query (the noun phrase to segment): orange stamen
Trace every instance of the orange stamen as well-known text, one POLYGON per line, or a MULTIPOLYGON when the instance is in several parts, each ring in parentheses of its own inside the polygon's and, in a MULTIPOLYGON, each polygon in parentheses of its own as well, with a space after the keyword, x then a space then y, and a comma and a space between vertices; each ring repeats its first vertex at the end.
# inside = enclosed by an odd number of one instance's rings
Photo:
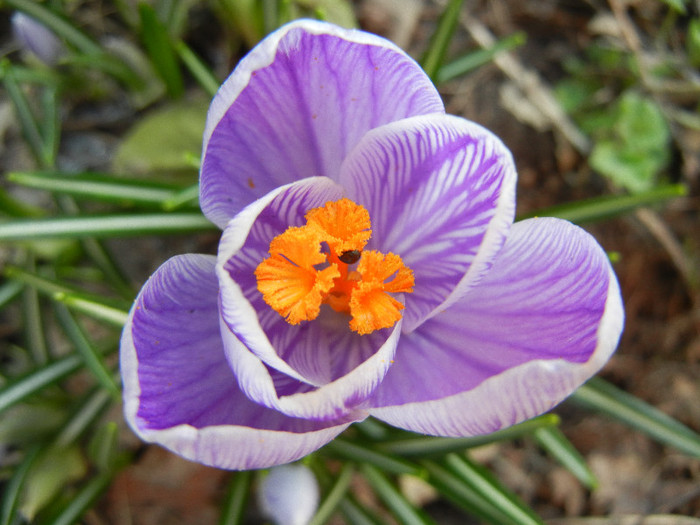
POLYGON ((365 208, 347 199, 342 199, 311 210, 306 215, 307 225, 299 227, 291 227, 273 239, 270 245, 270 257, 261 262, 255 272, 259 290, 265 302, 292 324, 315 319, 319 314, 321 304, 327 303, 333 310, 351 315, 350 328, 360 334, 368 334, 376 330, 393 326, 401 317, 402 304, 388 293, 412 292, 414 283, 413 272, 404 265, 400 257, 391 253, 385 255, 376 251, 362 251, 371 235, 369 214, 365 208), (356 270, 349 269, 360 254, 356 270), (322 251, 323 242, 328 248, 328 252, 322 251))

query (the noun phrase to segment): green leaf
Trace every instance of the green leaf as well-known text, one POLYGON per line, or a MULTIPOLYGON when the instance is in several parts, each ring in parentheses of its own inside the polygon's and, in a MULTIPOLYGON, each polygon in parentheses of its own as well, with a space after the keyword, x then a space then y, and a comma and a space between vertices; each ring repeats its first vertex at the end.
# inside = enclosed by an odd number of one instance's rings
POLYGON ((185 42, 181 41, 177 41, 174 46, 175 50, 183 64, 185 65, 195 79, 209 96, 213 97, 217 92, 221 84, 221 82, 193 51, 189 48, 185 42))
POLYGON ((646 191, 652 188, 660 171, 665 168, 669 161, 668 144, 670 140, 670 131, 662 112, 653 101, 630 90, 622 96, 618 102, 615 113, 614 136, 599 140, 595 145, 589 160, 592 167, 616 183, 632 192, 646 191))
POLYGON ((219 521, 219 525, 240 525, 243 521, 243 517, 251 487, 252 475, 252 471, 242 471, 233 474, 222 506, 222 510, 219 521))
POLYGON ((399 474, 409 474, 420 475, 420 468, 416 465, 403 459, 378 451, 358 443, 352 443, 341 438, 337 438, 324 447, 324 452, 329 452, 333 454, 359 463, 370 464, 384 471, 399 474))
POLYGON ((0 413, 15 404, 42 390, 48 386, 62 379, 80 368, 82 361, 80 357, 73 354, 54 361, 47 365, 40 367, 21 377, 13 380, 4 385, 0 390, 0 413))
POLYGON ((107 390, 97 388, 92 391, 82 399, 56 435, 53 442, 55 446, 62 447, 66 447, 75 443, 88 429, 96 420, 108 406, 113 399, 107 390))
POLYGON ((686 426, 636 397, 621 390, 599 378, 593 378, 575 392, 571 398, 574 402, 609 415, 614 419, 647 434, 658 441, 676 448, 689 455, 700 458, 700 436, 686 426))
POLYGON ((157 72, 164 82, 168 93, 173 98, 180 98, 184 93, 184 85, 182 76, 171 41, 166 28, 159 20, 155 11, 150 5, 143 2, 138 5, 141 23, 141 38, 155 68, 157 72))
POLYGON ((46 171, 42 172, 12 172, 7 175, 7 179, 11 182, 25 186, 55 193, 75 196, 93 200, 118 204, 123 206, 134 205, 148 207, 162 207, 164 203, 169 201, 179 194, 182 188, 161 184, 149 183, 139 180, 130 180, 102 174, 85 173, 77 175, 60 172, 46 171))
POLYGON ((44 400, 40 402, 16 404, 5 411, 0 419, 0 444, 20 446, 39 441, 55 431, 65 419, 65 410, 54 403, 44 400))
POLYGON ((529 509, 517 496, 506 489, 484 468, 472 462, 465 457, 453 453, 446 456, 445 461, 447 468, 464 481, 489 504, 507 516, 509 520, 518 525, 544 525, 544 522, 529 509))
POLYGON ((88 448, 88 453, 91 460, 100 470, 105 471, 112 469, 116 466, 119 458, 118 454, 119 428, 116 422, 111 421, 100 426, 90 442, 88 448))
POLYGON ((445 58, 450 41, 456 28, 459 16, 464 0, 450 0, 447 6, 441 16, 436 29, 432 36, 427 49, 420 61, 420 63, 426 73, 433 81, 437 81, 437 76, 445 58))
POLYGON ((421 461, 429 475, 427 481, 439 491, 441 495, 462 509, 483 521, 496 525, 523 525, 511 521, 507 515, 487 501, 472 486, 443 466, 434 461, 421 461))
POLYGON ((681 184, 660 186, 651 190, 630 195, 608 195, 542 209, 518 217, 519 220, 535 217, 556 217, 580 224, 608 219, 634 210, 642 206, 659 204, 669 199, 687 195, 687 188, 681 184))
POLYGON ((54 295, 54 299, 64 304, 74 310, 121 329, 125 325, 128 318, 128 312, 121 309, 117 308, 79 296, 69 294, 59 293, 54 295))
POLYGON ((439 85, 453 79, 466 74, 492 61, 495 56, 501 52, 511 50, 523 45, 526 41, 526 34, 522 32, 518 32, 508 36, 498 41, 491 47, 471 52, 440 67, 436 75, 436 84, 439 85))
POLYGON ((111 373, 107 368, 101 355, 88 339, 85 333, 66 307, 61 304, 56 304, 55 310, 57 319, 69 340, 73 343, 75 349, 81 356, 85 365, 95 378, 113 397, 116 401, 120 399, 120 389, 116 383, 111 373))
POLYGON ((335 483, 330 491, 321 503, 317 511, 311 520, 307 525, 322 525, 328 522, 331 517, 349 489, 355 469, 353 464, 347 462, 343 467, 335 483))
POLYGON ((43 508, 67 485, 83 477, 87 471, 87 464, 78 446, 69 447, 51 447, 45 450, 32 466, 27 476, 19 511, 27 520, 32 521, 38 512, 43 508))
POLYGON ((111 470, 99 474, 93 478, 81 488, 79 492, 73 496, 59 514, 44 525, 73 525, 93 504, 98 498, 109 486, 117 470, 111 470))
POLYGON ((660 0, 670 7, 675 11, 680 14, 686 14, 687 11, 686 6, 686 0, 660 0))
POLYGON ((23 289, 23 284, 18 281, 10 281, 0 285, 0 309, 4 308, 8 304, 20 296, 23 289))
POLYGON ((296 2, 290 2, 290 9, 285 20, 279 20, 283 23, 293 19, 312 16, 325 21, 348 28, 356 28, 358 24, 351 3, 346 0, 296 0, 296 2))
POLYGON ((391 510, 398 522, 404 525, 424 525, 433 523, 421 510, 416 508, 409 502, 405 498, 387 478, 382 473, 379 469, 367 464, 361 464, 360 469, 362 473, 384 504, 391 510))
POLYGON ((376 445, 376 449, 384 453, 395 454, 405 456, 417 456, 424 457, 432 455, 441 455, 449 452, 462 451, 466 449, 502 441, 507 441, 527 435, 542 427, 549 427, 558 425, 560 420, 556 414, 546 414, 521 423, 487 435, 462 438, 420 437, 385 441, 376 445))
POLYGON ((22 461, 16 469, 9 480, 5 485, 0 510, 0 525, 13 525, 16 521, 16 516, 17 510, 20 504, 20 496, 29 472, 40 452, 40 447, 36 446, 26 452, 22 461))
POLYGON ((693 18, 690 22, 688 26, 686 43, 688 56, 691 64, 695 67, 700 67, 700 18, 693 18))
POLYGON ((199 213, 182 213, 143 214, 88 216, 27 220, 22 219, 11 221, 0 222, 0 241, 25 241, 39 239, 64 239, 90 237, 102 238, 113 237, 129 237, 150 234, 158 235, 204 231, 212 231, 217 228, 199 213))
POLYGON ((586 487, 591 490, 595 489, 598 485, 598 481, 593 473, 588 467, 584 459, 576 449, 566 437, 561 430, 555 427, 537 429, 533 435, 540 446, 558 461, 586 487))
POLYGON ((131 129, 116 151, 113 166, 115 171, 121 173, 144 173, 159 172, 168 173, 168 180, 173 180, 174 172, 186 173, 190 183, 192 178, 192 169, 186 154, 191 153, 199 154, 201 150, 202 136, 204 131, 208 101, 202 99, 172 104, 160 110, 147 114, 131 129))

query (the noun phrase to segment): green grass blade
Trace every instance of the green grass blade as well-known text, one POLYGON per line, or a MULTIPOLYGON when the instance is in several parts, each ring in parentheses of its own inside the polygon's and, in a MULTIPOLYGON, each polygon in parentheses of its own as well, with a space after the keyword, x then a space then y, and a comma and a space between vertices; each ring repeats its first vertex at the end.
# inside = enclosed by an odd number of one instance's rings
POLYGON ((0 507, 0 525, 12 525, 16 523, 16 513, 19 506, 19 502, 24 484, 25 479, 41 450, 41 447, 35 446, 25 453, 25 456, 4 487, 4 493, 2 497, 2 503, 0 507))
POLYGON ((511 50, 523 45, 526 41, 526 34, 522 32, 517 32, 498 41, 491 47, 474 51, 469 53, 446 64, 439 68, 436 77, 436 84, 438 85, 468 73, 492 61, 495 56, 501 52, 511 50))
POLYGON ((8 304, 20 296, 22 291, 24 287, 23 283, 16 281, 9 281, 0 286, 0 309, 4 308, 8 304))
POLYGON ((162 207, 164 203, 172 199, 180 193, 179 189, 147 184, 137 181, 118 179, 109 176, 93 174, 72 175, 59 172, 49 171, 45 172, 12 172, 7 175, 8 181, 24 186, 60 194, 64 194, 104 202, 117 204, 125 206, 129 205, 149 207, 162 207))
POLYGON ((581 455, 566 437, 561 430, 555 427, 538 428, 533 435, 539 445, 558 461, 586 487, 592 491, 598 486, 598 482, 595 476, 586 463, 584 458, 581 455))
POLYGON ((462 451, 471 448, 497 442, 510 440, 530 434, 538 428, 555 426, 559 424, 560 420, 556 414, 545 414, 505 429, 487 435, 462 438, 420 437, 381 442, 376 445, 376 449, 381 452, 403 456, 416 456, 425 457, 433 455, 440 455, 450 452, 462 451))
POLYGON ((364 509, 350 497, 341 500, 339 507, 349 525, 381 525, 383 522, 377 518, 368 516, 366 509, 364 509))
POLYGON ((15 9, 23 12, 40 22, 44 25, 83 53, 90 54, 101 52, 101 47, 94 41, 63 18, 35 0, 5 0, 5 4, 15 9))
POLYGON ((423 461, 422 464, 428 473, 428 482, 439 491, 441 495, 463 510, 485 522, 495 525, 521 525, 511 521, 506 514, 502 513, 500 509, 492 506, 477 492, 460 478, 438 463, 431 461, 423 461))
POLYGON ((195 79, 208 95, 212 97, 217 93, 221 83, 212 72, 190 48, 182 41, 177 41, 174 46, 176 52, 179 58, 195 79))
POLYGON ((507 516, 509 520, 520 525, 544 525, 543 521, 516 496, 506 489, 484 468, 459 455, 453 453, 446 456, 445 461, 447 468, 473 488, 487 503, 507 516))
POLYGON ((418 475, 421 469, 416 465, 400 458, 383 453, 357 443, 352 443, 343 439, 337 438, 326 445, 323 450, 337 456, 359 463, 370 464, 386 472, 390 472, 396 474, 411 474, 418 475))
POLYGON ((424 525, 433 523, 423 512, 416 508, 409 502, 405 498, 383 474, 380 470, 368 464, 362 464, 360 467, 362 473, 379 497, 392 512, 397 520, 404 525, 424 525))
POLYGON ((89 316, 118 328, 122 328, 125 325, 128 318, 128 312, 108 305, 71 294, 58 293, 53 296, 55 300, 64 304, 71 309, 89 316))
POLYGON ((119 400, 120 396, 120 390, 111 373, 107 368, 101 355, 88 339, 85 333, 64 304, 56 303, 55 307, 56 317, 64 332, 68 338, 73 344, 76 351, 81 356, 86 367, 93 375, 100 385, 104 388, 112 395, 115 400, 119 400))
POLYGON ((76 410, 71 415, 54 438, 53 444, 58 447, 67 447, 75 443, 81 435, 83 435, 102 413, 113 399, 112 395, 107 390, 101 389, 96 389, 88 395, 84 401, 80 403, 76 410))
POLYGON ((102 296, 87 293, 73 286, 51 279, 44 277, 18 267, 12 266, 7 266, 4 271, 5 276, 15 282, 23 284, 36 289, 40 293, 47 295, 53 298, 57 294, 64 294, 81 298, 87 301, 97 302, 111 307, 126 309, 130 308, 131 301, 117 300, 108 299, 102 296))
POLYGON ((139 10, 141 25, 141 37, 145 47, 157 72, 165 84, 168 94, 174 98, 180 98, 184 93, 184 84, 181 72, 166 28, 159 20, 153 7, 145 3, 139 3, 139 10))
POLYGON ((229 486, 222 506, 222 510, 218 525, 237 525, 242 524, 247 501, 249 496, 252 478, 252 471, 242 471, 234 473, 229 486))
POLYGON ((607 382, 599 378, 593 378, 574 393, 572 397, 573 401, 594 410, 599 411, 642 432, 647 434, 658 441, 676 448, 689 455, 700 458, 700 436, 696 433, 681 423, 638 398, 619 389, 607 382))
POLYGON ((199 187, 198 183, 178 191, 173 197, 163 203, 162 206, 163 210, 168 211, 173 211, 189 205, 190 206, 198 207, 199 187))
MULTIPOLYGON (((30 287, 26 287, 22 293, 22 312, 26 344, 35 364, 42 365, 48 362, 49 355, 45 337, 44 326, 42 318, 41 305, 37 291, 30 287)), ((27 263, 28 272, 35 271, 35 263, 32 257, 27 263)))
POLYGON ((46 167, 50 166, 52 160, 46 156, 46 150, 41 132, 36 118, 30 107, 29 103, 24 93, 15 78, 12 65, 7 60, 3 60, 0 64, 0 73, 5 89, 13 104, 16 112, 22 133, 34 156, 39 165, 46 167))
POLYGON ((36 369, 24 376, 10 381, 0 389, 0 412, 30 396, 39 392, 48 386, 60 380, 79 369, 82 364, 80 356, 72 354, 63 358, 56 360, 45 366, 36 369))
POLYGON ((430 41, 429 45, 420 62, 427 75, 435 82, 438 72, 443 62, 451 39, 457 25, 459 14, 464 0, 450 0, 439 20, 438 25, 430 41))
POLYGON ((110 484, 116 473, 116 469, 98 474, 82 487, 76 495, 72 497, 67 505, 62 510, 59 514, 49 521, 46 525, 73 525, 94 503, 102 493, 106 491, 110 484))
POLYGON ((307 525, 323 525, 329 520, 343 499, 349 488, 355 469, 353 464, 347 462, 343 467, 334 485, 319 507, 317 511, 311 520, 307 525))
POLYGON ((100 238, 127 237, 154 234, 161 235, 216 230, 215 226, 199 213, 182 212, 177 213, 131 214, 69 217, 47 218, 31 220, 22 219, 0 222, 0 241, 26 241, 40 239, 65 239, 91 237, 100 238))
POLYGON ((535 217, 544 217, 549 216, 564 219, 579 224, 603 220, 629 212, 641 206, 660 204, 667 200, 686 195, 688 190, 682 183, 657 187, 651 190, 630 195, 624 195, 604 196, 546 208, 518 217, 519 220, 535 217))

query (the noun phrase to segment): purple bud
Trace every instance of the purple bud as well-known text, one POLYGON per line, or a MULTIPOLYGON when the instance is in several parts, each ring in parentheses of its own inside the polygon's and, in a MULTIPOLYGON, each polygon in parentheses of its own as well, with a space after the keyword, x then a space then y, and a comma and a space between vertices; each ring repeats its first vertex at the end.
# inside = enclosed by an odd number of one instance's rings
POLYGON ((51 66, 56 64, 65 51, 63 44, 56 35, 42 24, 33 18, 20 12, 17 12, 12 15, 11 21, 15 37, 22 49, 29 51, 39 58, 44 63, 51 66))
POLYGON ((263 478, 259 486, 258 499, 262 512, 277 525, 305 525, 311 520, 317 508, 319 499, 319 490, 317 482, 313 474, 309 468, 300 464, 294 465, 283 465, 271 469, 267 476, 263 478))

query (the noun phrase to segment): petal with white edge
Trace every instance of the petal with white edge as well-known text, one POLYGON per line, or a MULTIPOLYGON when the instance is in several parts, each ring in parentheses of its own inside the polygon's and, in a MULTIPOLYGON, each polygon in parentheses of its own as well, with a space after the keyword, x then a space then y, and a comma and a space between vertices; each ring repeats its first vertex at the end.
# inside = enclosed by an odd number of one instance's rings
POLYGON ((598 371, 614 352, 622 332, 624 315, 618 282, 604 251, 587 232, 567 222, 556 219, 532 219, 515 224, 507 242, 490 272, 455 305, 429 320, 412 333, 402 337, 393 367, 370 401, 371 414, 393 425, 423 433, 447 436, 464 436, 488 433, 538 415, 552 408, 598 371))
POLYGON ((337 179, 341 162, 368 130, 405 117, 444 111, 442 101, 431 81, 414 60, 392 43, 380 37, 362 31, 345 29, 320 21, 300 20, 288 24, 268 36, 243 59, 219 90, 212 103, 205 128, 200 181, 200 203, 206 216, 221 228, 247 204, 280 186, 305 177, 325 176, 337 179))
POLYGON ((130 314, 122 336, 120 362, 124 386, 125 416, 133 431, 145 441, 159 444, 187 459, 223 469, 247 469, 267 467, 296 460, 321 447, 347 427, 350 420, 319 422, 291 418, 250 401, 239 389, 234 375, 226 360, 219 332, 219 317, 217 304, 218 288, 214 270, 215 257, 202 255, 183 255, 171 259, 161 266, 143 287, 130 314))

